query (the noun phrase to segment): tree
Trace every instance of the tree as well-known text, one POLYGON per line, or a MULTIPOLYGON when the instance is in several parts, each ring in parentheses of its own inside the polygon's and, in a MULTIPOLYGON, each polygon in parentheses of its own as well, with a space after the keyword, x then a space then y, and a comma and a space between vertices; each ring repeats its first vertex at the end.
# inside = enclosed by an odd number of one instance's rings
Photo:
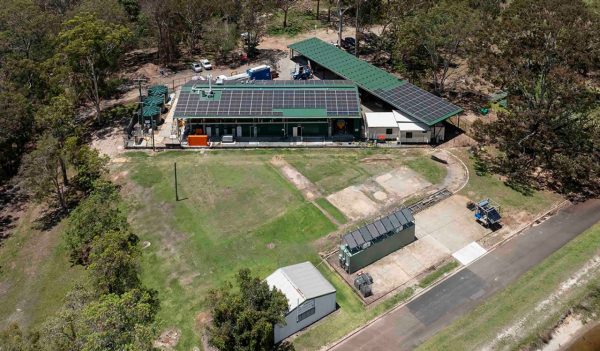
POLYGON ((396 56, 404 61, 404 67, 408 69, 416 68, 432 80, 434 92, 439 95, 445 92, 447 78, 449 77, 451 67, 457 59, 465 56, 467 40, 478 30, 477 17, 465 3, 460 1, 444 1, 430 8, 426 7, 419 10, 400 25, 396 37, 396 56))
POLYGON ((108 163, 109 159, 107 156, 101 156, 99 151, 87 145, 81 145, 79 139, 75 137, 71 137, 66 142, 65 151, 68 155, 70 164, 72 165, 75 171, 73 182, 77 190, 81 191, 84 195, 88 195, 95 187, 96 183, 107 171, 106 167, 108 163))
POLYGON ((275 0, 275 7, 279 9, 283 12, 284 16, 283 23, 283 28, 287 28, 287 23, 288 13, 290 9, 298 3, 298 0, 275 0))
POLYGON ((520 0, 513 2, 499 18, 496 25, 479 37, 480 54, 472 60, 473 69, 478 70, 489 80, 509 93, 510 110, 500 114, 497 121, 480 127, 483 142, 496 145, 501 152, 497 158, 498 168, 506 173, 512 183, 538 186, 551 185, 558 190, 573 197, 597 196, 600 192, 600 166, 596 160, 600 159, 600 116, 600 95, 597 90, 588 89, 588 72, 599 69, 600 43, 597 34, 600 30, 600 19, 581 1, 540 0, 533 2, 520 0))
POLYGON ((61 351, 84 350, 88 351, 113 350, 151 350, 155 332, 153 325, 159 306, 156 291, 134 289, 120 295, 114 294, 101 295, 97 298, 89 291, 80 287, 70 294, 65 304, 56 317, 49 320, 42 331, 41 342, 45 350, 61 351))
MULTIPOLYGON (((275 289, 271 290, 266 282, 252 276, 249 270, 241 269, 237 277, 237 286, 239 290, 234 290, 230 283, 221 289, 210 291, 208 299, 212 309, 213 322, 209 329, 209 342, 220 350, 275 350, 273 343, 273 326, 277 323, 285 323, 284 316, 288 309, 287 298, 279 291, 275 289)), ((279 346, 285 349, 292 349, 290 343, 279 346)))
POLYGON ((35 200, 41 201, 46 199, 51 195, 55 195, 62 210, 66 212, 68 209, 65 193, 65 185, 61 179, 60 162, 61 152, 57 139, 47 133, 41 136, 38 140, 35 149, 24 157, 21 165, 20 176, 23 180, 25 189, 32 194, 35 200))
POLYGON ((70 251, 71 261, 76 264, 80 264, 86 266, 91 262, 89 256, 94 239, 108 232, 115 232, 126 231, 128 228, 127 217, 123 210, 119 194, 116 188, 111 182, 100 180, 94 184, 94 189, 87 198, 83 200, 71 214, 64 234, 65 240, 70 251))
POLYGON ((96 111, 97 122, 101 122, 101 92, 110 73, 116 70, 118 62, 132 33, 125 26, 112 24, 89 14, 76 16, 65 22, 63 31, 59 33, 58 59, 67 63, 71 68, 77 85, 85 92, 87 99, 93 103, 96 111))
POLYGON ((6 351, 30 351, 39 350, 39 345, 37 344, 38 338, 37 333, 28 334, 22 331, 18 324, 12 322, 8 327, 0 332, 0 345, 2 346, 1 350, 6 351))
POLYGON ((0 173, 0 180, 5 179, 15 174, 19 167, 21 156, 25 151, 25 147, 31 136, 32 126, 33 122, 32 109, 28 100, 22 95, 13 91, 7 91, 5 92, 0 92, 0 173))
POLYGON ((108 232, 94 238, 90 255, 88 269, 91 274, 91 278, 97 291, 104 293, 108 293, 121 294, 129 290, 140 287, 139 272, 139 263, 140 251, 138 245, 139 239, 135 234, 125 231, 114 231, 108 232))
POLYGON ((238 2, 239 6, 239 20, 238 25, 241 32, 246 33, 244 38, 247 50, 246 50, 249 56, 254 56, 256 52, 256 48, 265 32, 266 28, 266 14, 271 8, 271 4, 269 1, 255 0, 241 0, 238 2))
POLYGON ((141 3, 142 10, 149 19, 158 40, 158 57, 161 63, 167 64, 175 61, 179 56, 179 51, 177 45, 179 41, 178 33, 180 32, 180 18, 173 9, 175 7, 174 0, 145 0, 141 3))
POLYGON ((64 184, 68 185, 67 167, 66 162, 65 145, 68 138, 78 134, 78 126, 75 120, 75 107, 71 100, 63 95, 52 98, 49 105, 43 107, 38 110, 35 117, 36 129, 40 131, 46 131, 52 135, 57 141, 60 152, 58 157, 64 184))
POLYGON ((175 6, 176 12, 181 19, 182 26, 185 33, 185 40, 187 44, 189 55, 193 55, 197 50, 199 41, 203 36, 203 29, 206 23, 213 14, 214 8, 214 2, 203 0, 177 0, 175 6))

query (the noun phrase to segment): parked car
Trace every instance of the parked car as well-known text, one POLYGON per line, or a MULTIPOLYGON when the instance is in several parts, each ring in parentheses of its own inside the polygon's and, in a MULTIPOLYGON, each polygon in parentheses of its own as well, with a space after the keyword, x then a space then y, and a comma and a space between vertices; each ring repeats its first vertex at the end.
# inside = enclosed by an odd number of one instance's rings
POLYGON ((211 70, 212 68, 212 66, 208 59, 201 59, 200 61, 200 65, 201 63, 203 69, 207 70, 211 70))
POLYGON ((192 63, 191 67, 193 71, 197 73, 202 72, 202 65, 200 63, 196 62, 194 63, 192 63))

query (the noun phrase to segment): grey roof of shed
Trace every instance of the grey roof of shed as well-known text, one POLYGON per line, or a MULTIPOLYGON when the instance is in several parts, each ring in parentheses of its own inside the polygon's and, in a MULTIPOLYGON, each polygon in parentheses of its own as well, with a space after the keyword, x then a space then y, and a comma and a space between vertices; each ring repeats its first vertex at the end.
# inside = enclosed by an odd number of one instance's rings
POLYGON ((305 262, 280 268, 282 272, 286 275, 289 280, 306 299, 309 299, 336 292, 336 290, 330 282, 324 278, 322 274, 318 270, 312 263, 307 261, 305 262))

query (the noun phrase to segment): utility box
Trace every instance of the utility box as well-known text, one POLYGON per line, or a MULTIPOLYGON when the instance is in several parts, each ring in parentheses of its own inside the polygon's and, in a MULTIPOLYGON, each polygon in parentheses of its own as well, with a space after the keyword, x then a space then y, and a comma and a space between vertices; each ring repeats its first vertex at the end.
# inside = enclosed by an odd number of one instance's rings
POLYGON ((355 288, 361 293, 363 297, 367 297, 372 295, 372 289, 371 287, 373 283, 373 279, 369 273, 359 273, 357 277, 355 278, 354 283, 355 288))
POLYGON ((348 233, 343 236, 338 257, 340 265, 346 272, 351 274, 401 248, 417 240, 415 233, 415 221, 411 211, 407 208, 403 208, 389 215, 383 217, 358 229, 348 233))

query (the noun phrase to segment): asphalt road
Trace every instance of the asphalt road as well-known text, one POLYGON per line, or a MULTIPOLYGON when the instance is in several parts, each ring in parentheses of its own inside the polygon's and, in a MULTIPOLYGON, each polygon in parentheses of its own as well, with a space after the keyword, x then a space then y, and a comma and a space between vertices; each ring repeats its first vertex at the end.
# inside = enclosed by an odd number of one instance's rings
POLYGON ((584 231, 600 220, 600 199, 590 201, 566 208, 536 227, 532 227, 510 240, 409 303, 395 310, 333 347, 332 350, 411 350, 443 328, 481 303, 491 295, 503 288, 584 231))

